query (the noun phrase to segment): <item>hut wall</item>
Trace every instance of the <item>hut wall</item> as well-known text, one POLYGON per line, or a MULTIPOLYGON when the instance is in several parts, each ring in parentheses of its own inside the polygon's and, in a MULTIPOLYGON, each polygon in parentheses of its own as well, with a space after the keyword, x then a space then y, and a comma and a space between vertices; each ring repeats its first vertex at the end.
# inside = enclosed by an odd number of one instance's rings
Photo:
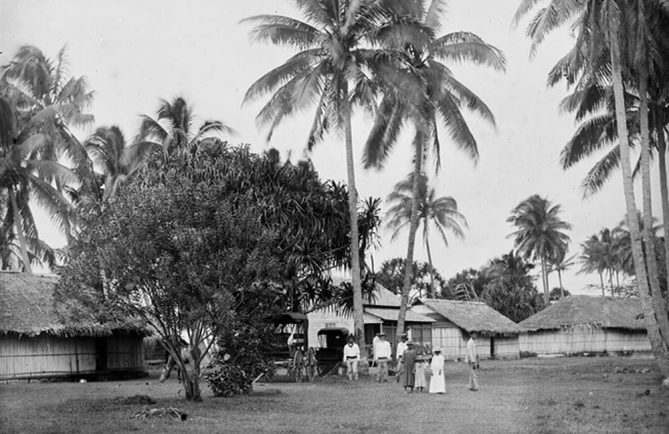
POLYGON ((494 336, 494 354, 496 358, 519 358, 519 339, 517 335, 513 336, 506 337, 502 336, 494 336))
POLYGON ((0 380, 43 377, 64 376, 93 373, 96 367, 95 342, 94 338, 67 338, 43 334, 33 337, 20 337, 14 334, 0 335, 0 380))
POLYGON ((584 326, 578 327, 563 328, 558 330, 543 330, 520 334, 520 348, 521 352, 540 354, 573 354, 587 352, 597 353, 606 351, 610 352, 627 351, 650 351, 650 345, 645 333, 637 333, 624 330, 615 330, 584 326))
MULTIPOLYGON (((469 337, 461 329, 451 322, 446 321, 433 324, 432 337, 432 348, 441 347, 442 353, 446 359, 464 359, 467 351, 467 341, 469 337)), ((485 359, 490 357, 491 351, 490 337, 480 336, 477 339, 477 348, 480 358, 485 359)), ((494 344, 497 345, 497 340, 494 344)))
POLYGON ((142 337, 129 335, 121 335, 119 336, 113 336, 106 339, 107 359, 107 369, 111 371, 145 371, 144 347, 142 337))
POLYGON ((339 314, 333 309, 320 309, 308 314, 307 315, 309 323, 308 338, 309 345, 313 347, 319 347, 318 334, 317 336, 319 330, 327 327, 344 327, 353 332, 354 323, 352 315, 345 315, 339 314))

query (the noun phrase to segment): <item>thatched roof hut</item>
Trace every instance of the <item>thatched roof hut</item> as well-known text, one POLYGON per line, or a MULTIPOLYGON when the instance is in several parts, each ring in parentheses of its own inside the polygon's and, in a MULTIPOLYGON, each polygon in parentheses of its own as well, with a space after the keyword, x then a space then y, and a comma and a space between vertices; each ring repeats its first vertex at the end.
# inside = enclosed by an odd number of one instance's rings
POLYGON ((420 302, 430 309, 468 333, 476 332, 483 335, 517 335, 520 331, 517 324, 483 302, 470 302, 453 300, 437 299, 425 299, 420 302))
POLYGON ((432 329, 432 341, 434 347, 441 347, 444 355, 449 358, 459 359, 464 357, 466 350, 466 343, 471 333, 475 332, 481 335, 478 341, 479 354, 483 357, 497 358, 502 357, 519 357, 518 336, 521 330, 515 323, 483 302, 472 302, 438 299, 424 299, 410 309, 414 311, 435 320, 432 329))
POLYGON ((565 354, 627 352, 632 351, 649 351, 650 347, 642 315, 640 300, 631 298, 626 299, 605 297, 594 297, 582 295, 574 295, 565 298, 519 323, 523 331, 520 336, 520 351, 529 354, 565 354))
POLYGON ((55 290, 59 280, 58 276, 10 272, 0 272, 0 364, 0 379, 64 376, 71 376, 118 371, 143 372, 145 368, 142 339, 147 332, 134 321, 118 321, 103 323, 94 320, 94 315, 74 300, 56 301, 55 290))
POLYGON ((520 327, 525 330, 548 330, 581 325, 586 326, 618 329, 645 330, 644 322, 642 317, 640 300, 633 298, 594 297, 582 295, 574 295, 565 298, 519 323, 520 327))

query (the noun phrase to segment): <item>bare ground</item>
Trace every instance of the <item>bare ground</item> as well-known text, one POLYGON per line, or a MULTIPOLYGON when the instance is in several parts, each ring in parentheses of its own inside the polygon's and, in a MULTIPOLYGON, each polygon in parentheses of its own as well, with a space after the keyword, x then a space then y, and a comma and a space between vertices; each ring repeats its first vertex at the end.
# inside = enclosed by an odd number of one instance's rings
POLYGON ((187 402, 180 397, 181 386, 174 379, 160 385, 155 372, 147 379, 118 382, 61 383, 16 383, 0 385, 0 432, 12 433, 129 432, 366 432, 537 433, 560 433, 567 432, 600 433, 634 432, 669 433, 669 390, 660 387, 653 361, 646 358, 597 358, 525 359, 511 361, 483 361, 480 374, 481 392, 471 392, 466 389, 467 372, 463 363, 448 363, 446 370, 447 391, 446 395, 405 394, 395 382, 377 384, 369 376, 353 384, 339 377, 302 384, 282 383, 258 384, 251 395, 232 398, 213 398, 204 384, 204 401, 200 403, 187 402), (132 418, 133 413, 144 409, 175 407, 189 415, 186 421, 169 418, 132 418), (149 395, 157 403, 149 405, 126 399, 138 395, 149 395))

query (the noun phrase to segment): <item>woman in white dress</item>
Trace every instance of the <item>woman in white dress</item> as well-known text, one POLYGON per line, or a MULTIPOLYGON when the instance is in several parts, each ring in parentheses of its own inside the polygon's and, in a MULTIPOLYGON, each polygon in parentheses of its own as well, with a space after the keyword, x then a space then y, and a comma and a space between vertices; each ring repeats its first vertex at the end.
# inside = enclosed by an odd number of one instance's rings
POLYGON ((441 394, 445 393, 445 387, 444 366, 445 360, 442 354, 440 348, 435 348, 430 367, 432 374, 429 389, 429 393, 437 393, 441 394))

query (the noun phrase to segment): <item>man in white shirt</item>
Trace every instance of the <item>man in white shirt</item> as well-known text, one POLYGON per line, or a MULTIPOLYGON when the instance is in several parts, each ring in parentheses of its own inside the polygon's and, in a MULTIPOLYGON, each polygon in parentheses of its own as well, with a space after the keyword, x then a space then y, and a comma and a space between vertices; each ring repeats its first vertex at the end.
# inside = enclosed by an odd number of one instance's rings
POLYGON ((380 332, 379 337, 379 341, 375 348, 374 360, 378 366, 377 381, 380 382, 387 382, 388 370, 388 363, 391 357, 391 353, 392 351, 390 343, 385 338, 385 334, 380 332))
POLYGON ((465 362, 468 363, 470 372, 469 375, 468 386, 471 391, 478 391, 479 387, 477 375, 477 371, 479 367, 479 358, 477 350, 476 343, 477 333, 473 331, 470 335, 470 338, 467 343, 467 352, 465 362))
POLYGON ((406 343, 408 339, 406 334, 402 334, 400 337, 400 341, 397 346, 396 351, 397 364, 396 375, 396 381, 399 382, 400 377, 403 367, 403 357, 404 353, 408 348, 406 343))
POLYGON ((347 344, 344 348, 343 360, 347 367, 347 373, 349 380, 358 380, 358 364, 360 357, 360 353, 359 346, 355 342, 354 335, 349 335, 347 344))

